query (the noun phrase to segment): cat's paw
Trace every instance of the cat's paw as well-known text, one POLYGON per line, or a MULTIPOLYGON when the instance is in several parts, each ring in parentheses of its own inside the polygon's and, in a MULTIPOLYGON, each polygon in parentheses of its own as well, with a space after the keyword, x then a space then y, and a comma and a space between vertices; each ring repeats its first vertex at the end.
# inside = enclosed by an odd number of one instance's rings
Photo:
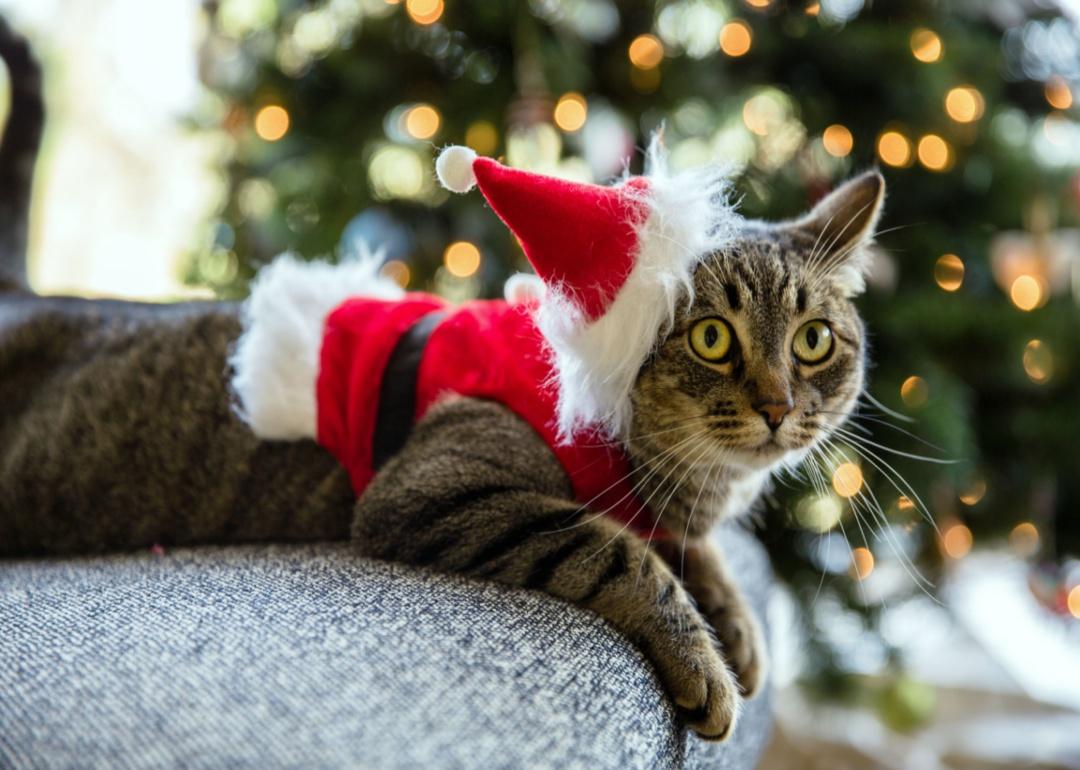
POLYGON ((682 720, 702 738, 714 741, 723 741, 732 733, 741 704, 737 684, 707 633, 703 631, 695 631, 691 636, 667 640, 666 644, 654 645, 650 653, 658 672, 682 720))
POLYGON ((703 613, 713 628, 720 646, 720 653, 737 678, 744 696, 751 697, 757 693, 766 677, 768 662, 761 629, 751 612, 740 601, 709 608, 702 608, 703 613))

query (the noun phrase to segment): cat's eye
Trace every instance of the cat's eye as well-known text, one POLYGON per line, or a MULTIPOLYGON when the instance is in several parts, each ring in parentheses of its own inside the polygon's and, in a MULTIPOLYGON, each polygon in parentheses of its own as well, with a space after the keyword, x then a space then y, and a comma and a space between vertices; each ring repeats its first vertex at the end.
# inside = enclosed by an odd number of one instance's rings
POLYGON ((834 337, 831 329, 825 321, 815 320, 806 323, 796 332, 793 343, 793 352, 797 359, 805 364, 818 364, 825 360, 832 353, 834 346, 834 337))
POLYGON ((708 318, 697 322, 691 329, 689 335, 690 347, 696 355, 710 363, 721 363, 728 358, 733 348, 733 334, 729 325, 723 320, 716 318, 708 318))

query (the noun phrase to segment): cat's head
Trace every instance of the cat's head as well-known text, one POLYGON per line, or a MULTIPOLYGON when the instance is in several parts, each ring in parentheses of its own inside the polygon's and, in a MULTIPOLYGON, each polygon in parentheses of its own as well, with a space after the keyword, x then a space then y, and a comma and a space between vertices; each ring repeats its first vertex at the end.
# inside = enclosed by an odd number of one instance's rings
POLYGON ((850 414, 863 387, 865 360, 864 328, 851 298, 863 290, 871 240, 884 195, 884 181, 877 172, 868 172, 841 186, 800 219, 783 223, 743 222, 730 244, 701 260, 692 274, 693 292, 678 308, 672 325, 641 369, 633 386, 628 445, 638 462, 666 455, 667 462, 702 468, 719 465, 760 471, 797 463, 850 414))

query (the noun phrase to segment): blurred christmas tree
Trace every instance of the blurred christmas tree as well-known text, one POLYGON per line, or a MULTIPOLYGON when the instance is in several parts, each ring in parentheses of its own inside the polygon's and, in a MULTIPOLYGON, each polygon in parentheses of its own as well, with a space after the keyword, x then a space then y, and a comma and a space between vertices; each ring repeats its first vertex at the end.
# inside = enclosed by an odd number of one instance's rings
MULTIPOLYGON (((475 195, 452 198, 436 186, 432 171, 435 147, 458 142, 521 167, 584 180, 606 181, 641 163, 639 149, 661 123, 677 168, 719 160, 740 165, 738 184, 747 216, 777 218, 797 214, 852 171, 879 163, 891 186, 872 288, 861 304, 873 339, 870 392, 878 398, 820 459, 816 486, 797 480, 771 500, 765 535, 779 570, 802 601, 823 683, 839 683, 843 665, 820 608, 837 606, 861 619, 888 659, 888 647, 872 629, 882 599, 920 589, 906 574, 914 568, 931 580, 974 545, 1007 545, 1032 560, 1060 564, 1080 550, 1080 463, 1076 447, 1080 421, 1080 231, 1074 229, 1080 209, 1080 125, 1073 97, 1080 85, 1080 34, 1052 2, 906 2, 738 0, 325 0, 225 0, 207 3, 211 29, 205 49, 204 78, 220 100, 214 120, 229 139, 228 190, 211 247, 192 258, 190 280, 239 297, 257 268, 286 248, 308 257, 349 257, 366 243, 386 249, 385 270, 401 283, 458 298, 498 294, 505 277, 527 267, 513 239, 475 195), (962 459, 952 464, 915 460, 903 454, 962 459), (887 409, 915 419, 909 426, 887 409)), ((1060 579, 1048 600, 1067 615, 1069 581, 1060 579)), ((1080 587, 1072 609, 1080 617, 1080 587)))

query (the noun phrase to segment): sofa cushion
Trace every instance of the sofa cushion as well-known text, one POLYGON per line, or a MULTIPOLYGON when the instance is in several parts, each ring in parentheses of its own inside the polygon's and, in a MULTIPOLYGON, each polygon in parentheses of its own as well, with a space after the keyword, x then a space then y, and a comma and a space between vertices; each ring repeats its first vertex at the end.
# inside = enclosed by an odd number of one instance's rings
MULTIPOLYGON (((0 562, 0 768, 162 767, 564 768, 753 767, 769 732, 767 693, 749 702, 733 738, 726 745, 705 744, 680 728, 651 668, 632 645, 597 616, 544 595, 357 558, 342 544, 213 547, 95 557, 0 562)), ((722 536, 733 569, 760 610, 770 579, 761 548, 745 533, 729 531, 722 536)))

